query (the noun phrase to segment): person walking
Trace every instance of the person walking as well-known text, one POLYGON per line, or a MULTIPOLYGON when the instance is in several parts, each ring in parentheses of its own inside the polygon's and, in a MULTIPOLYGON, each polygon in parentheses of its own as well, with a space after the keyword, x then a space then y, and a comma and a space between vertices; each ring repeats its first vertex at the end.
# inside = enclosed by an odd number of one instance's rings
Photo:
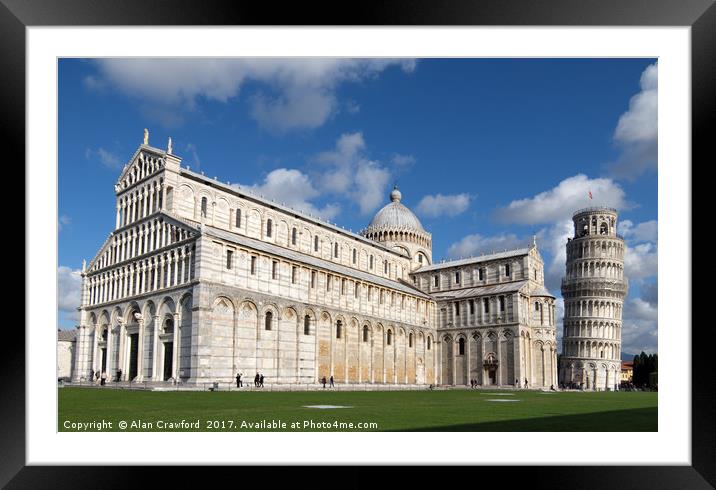
POLYGON ((257 372, 254 379, 254 383, 255 387, 258 387, 259 385, 259 373, 257 372))
POLYGON ((321 380, 323 387, 324 390, 326 387, 326 385, 327 381, 325 376, 323 376, 321 380))
POLYGON ((105 386, 106 382, 106 376, 107 378, 106 372, 103 371, 101 377, 101 386, 105 386))
POLYGON ((117 372, 117 382, 120 382, 122 378, 122 371, 120 368, 117 372))
POLYGON ((237 373, 236 378, 236 387, 239 388, 242 386, 241 375, 241 373, 237 373))
POLYGON ((334 388, 332 387, 336 386, 334 384, 334 378, 332 374, 330 377, 330 387, 334 388))
POLYGON ((527 378, 525 378, 524 383, 524 388, 527 389, 528 387, 528 382, 527 378))
POLYGON ((264 386, 264 376, 265 375, 261 374, 259 380, 259 386, 263 388, 264 386))

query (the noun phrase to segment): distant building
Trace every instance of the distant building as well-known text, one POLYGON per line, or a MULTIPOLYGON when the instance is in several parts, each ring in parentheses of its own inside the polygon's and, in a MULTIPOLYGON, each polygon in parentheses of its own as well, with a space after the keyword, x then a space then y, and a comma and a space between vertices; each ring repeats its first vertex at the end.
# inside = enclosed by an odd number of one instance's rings
POLYGON ((75 362, 76 344, 76 330, 58 330, 57 337, 57 377, 71 379, 73 372, 73 367, 75 362))
POLYGON ((633 362, 624 362, 624 360, 621 364, 621 382, 633 382, 633 362))

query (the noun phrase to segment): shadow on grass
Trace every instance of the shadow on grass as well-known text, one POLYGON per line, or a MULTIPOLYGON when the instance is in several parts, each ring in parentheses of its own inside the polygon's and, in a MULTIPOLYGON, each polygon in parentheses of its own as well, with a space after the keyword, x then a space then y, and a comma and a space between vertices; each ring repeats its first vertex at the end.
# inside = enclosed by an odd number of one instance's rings
POLYGON ((465 431, 474 432, 573 432, 577 431, 594 432, 658 432, 658 407, 641 408, 570 415, 559 415, 543 417, 476 423, 437 426, 397 430, 393 432, 417 432, 424 431, 457 432, 465 431))

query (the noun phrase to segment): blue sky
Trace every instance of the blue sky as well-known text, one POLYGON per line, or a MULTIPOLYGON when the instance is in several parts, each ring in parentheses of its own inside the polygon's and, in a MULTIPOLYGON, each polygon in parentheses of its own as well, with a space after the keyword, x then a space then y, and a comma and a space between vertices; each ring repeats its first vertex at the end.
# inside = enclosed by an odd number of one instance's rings
POLYGON ((572 211, 580 207, 605 204, 620 208, 621 229, 629 245, 626 266, 631 285, 624 316, 623 351, 656 351, 657 215, 657 68, 655 59, 316 59, 212 60, 64 59, 59 61, 59 326, 65 329, 75 325, 82 258, 90 260, 114 226, 115 202, 113 187, 123 166, 141 142, 143 128, 149 128, 151 145, 164 148, 170 135, 183 164, 225 182, 241 185, 283 201, 291 187, 288 203, 358 231, 386 201, 390 186, 397 181, 405 204, 412 208, 433 236, 433 259, 452 258, 525 245, 534 233, 545 261, 547 287, 559 297, 559 280, 564 271, 564 247, 572 211))

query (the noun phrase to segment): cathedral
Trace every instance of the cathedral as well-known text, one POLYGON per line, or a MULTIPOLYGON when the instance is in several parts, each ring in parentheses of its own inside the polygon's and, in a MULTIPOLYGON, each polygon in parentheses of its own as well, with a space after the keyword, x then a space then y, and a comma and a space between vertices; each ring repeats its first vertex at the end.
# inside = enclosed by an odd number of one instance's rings
POLYGON ((171 139, 166 150, 150 146, 148 131, 116 182, 116 223, 94 258, 82 267, 82 293, 74 359, 73 381, 83 381, 105 372, 108 382, 147 382, 195 386, 213 382, 231 382, 238 372, 249 378, 259 371, 273 385, 315 385, 323 378, 332 376, 337 384, 369 386, 390 385, 478 385, 484 387, 548 388, 557 385, 555 298, 544 287, 544 263, 534 242, 528 247, 458 260, 433 262, 431 235, 402 200, 401 192, 394 187, 387 203, 358 234, 298 210, 190 170, 172 150, 171 139))

